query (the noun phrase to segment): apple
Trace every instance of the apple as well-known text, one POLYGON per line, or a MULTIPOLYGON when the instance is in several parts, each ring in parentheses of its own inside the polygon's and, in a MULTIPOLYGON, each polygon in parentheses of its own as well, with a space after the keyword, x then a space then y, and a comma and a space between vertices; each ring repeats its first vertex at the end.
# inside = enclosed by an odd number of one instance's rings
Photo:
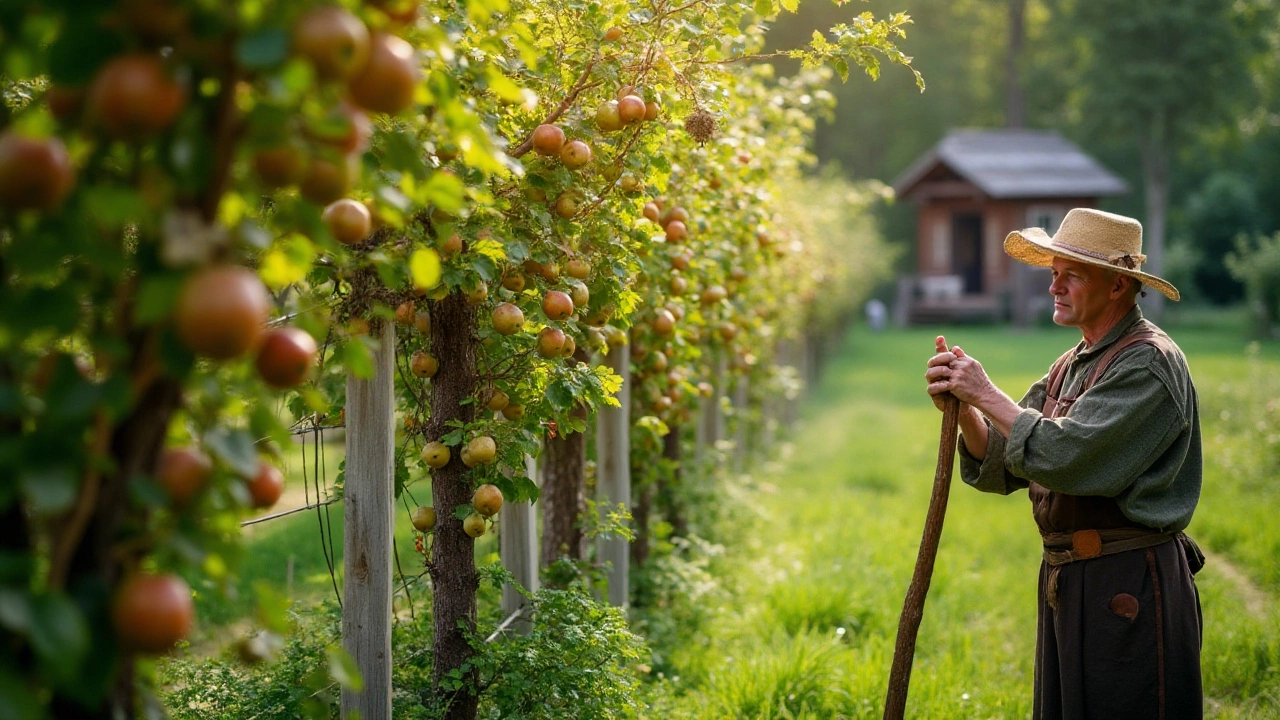
POLYGON ((718 333, 724 340, 729 341, 733 339, 736 336, 738 331, 736 325, 729 322, 725 322, 718 327, 718 333))
POLYGON ((490 517, 499 511, 503 504, 503 496, 499 488, 491 484, 483 484, 477 488, 473 496, 472 506, 481 516, 490 517))
POLYGON ((353 102, 370 111, 394 115, 412 106, 416 86, 421 75, 416 54, 412 45, 400 38, 390 34, 380 32, 370 36, 368 62, 351 77, 346 88, 353 102))
POLYGON ((553 262, 539 264, 539 274, 549 283, 557 283, 560 277, 560 270, 559 265, 553 262))
POLYGON ((510 404, 510 397, 504 392, 498 389, 494 389, 487 393, 485 400, 485 404, 488 409, 495 412, 501 411, 510 404))
POLYGON ((420 378, 430 378, 434 376, 438 369, 438 363, 437 359, 427 352, 422 350, 417 350, 411 356, 411 371, 414 376, 420 378))
POLYGON ((646 111, 644 117, 644 121, 653 121, 657 119, 660 113, 660 108, 657 102, 651 101, 646 102, 646 111))
POLYGON ((613 132, 621 129, 623 125, 619 112, 618 100, 609 100, 599 105, 595 115, 595 120, 598 128, 604 132, 613 132))
POLYGON ((446 260, 451 258, 463 249, 463 241, 461 235, 452 232, 449 236, 439 243, 438 250, 442 258, 446 260))
POLYGON ((276 389, 285 389, 295 387, 303 383, 314 364, 318 353, 318 347, 314 338, 307 331, 291 326, 274 329, 266 333, 257 356, 256 367, 260 376, 267 385, 276 389))
POLYGON ((556 358, 561 356, 566 340, 566 336, 564 332, 558 328, 548 326, 543 328, 539 334, 537 341, 537 351, 540 356, 544 358, 551 359, 556 358))
POLYGON ((704 305, 711 305, 722 301, 726 299, 728 295, 726 289, 720 285, 712 285, 704 290, 700 297, 700 302, 704 305))
POLYGON ((178 334, 188 348, 197 354, 216 360, 225 360, 240 356, 256 345, 261 337, 271 309, 271 300, 265 287, 254 271, 243 267, 228 265, 214 265, 198 271, 187 280, 179 296, 175 309, 175 323, 178 334))
POLYGON ((467 516, 463 521, 463 529, 466 534, 473 538, 478 538, 484 535, 487 529, 485 520, 481 515, 473 513, 467 516))
POLYGON ((275 147, 265 148, 254 153, 252 163, 255 171, 265 186, 272 188, 285 187, 297 184, 305 177, 308 159, 302 148, 291 144, 285 144, 275 147))
POLYGON ((186 94, 183 87, 172 79, 158 56, 140 53, 120 55, 109 61, 98 73, 90 85, 86 100, 88 115, 92 123, 112 138, 131 141, 157 134, 166 129, 174 122, 186 104, 186 94))
POLYGON ((604 34, 604 39, 610 42, 614 42, 620 39, 623 35, 623 28, 616 26, 614 26, 607 29, 604 34))
POLYGON ((648 202, 643 207, 642 212, 643 216, 653 222, 658 222, 660 215, 660 210, 656 203, 648 202))
POLYGON ((438 441, 433 441, 425 444, 420 454, 422 461, 429 467, 435 469, 443 468, 451 460, 451 452, 448 446, 438 441))
POLYGON ((357 317, 353 317, 348 320, 346 327, 347 334, 351 337, 362 336, 367 336, 371 330, 369 322, 365 318, 357 317))
POLYGON ((23 136, 11 130, 0 134, 0 207, 16 210, 49 210, 59 205, 75 185, 75 172, 65 146, 58 138, 37 139, 23 136))
POLYGON ((688 213, 683 207, 675 206, 661 218, 660 223, 665 227, 671 222, 678 221, 686 225, 688 224, 690 217, 688 213))
POLYGON ((670 278, 669 289, 671 294, 675 296, 683 295, 688 290, 688 281, 683 277, 677 275, 670 278))
POLYGON ((668 242, 677 243, 682 241, 687 238, 688 234, 686 226, 682 221, 676 220, 672 220, 666 225, 665 232, 665 236, 668 242))
POLYGON ((368 209, 364 204, 349 198, 344 198, 329 204, 322 213, 322 219, 335 239, 344 244, 352 244, 360 242, 367 238, 372 230, 372 218, 368 209))
POLYGON ((566 219, 572 218, 578 212, 579 201, 573 192, 564 192, 556 200, 554 206, 555 213, 560 217, 566 219))
POLYGON ((576 350, 576 342, 573 337, 566 334, 565 338, 565 342, 561 351, 561 357, 567 358, 572 357, 576 350))
POLYGON ((620 178, 620 187, 622 191, 630 193, 640 191, 643 187, 642 181, 633 174, 627 173, 620 178))
POLYGON ((573 278, 581 280, 586 280, 590 273, 591 266, 588 262, 576 258, 568 261, 565 265, 564 269, 566 274, 573 278))
POLYGON ((590 162, 592 158, 592 152, 590 146, 580 140, 574 140, 565 144, 560 153, 561 162, 570 169, 578 169, 590 162))
POLYGON ((274 465, 264 460, 260 460, 257 473, 248 480, 248 487, 253 503, 253 507, 261 509, 272 507, 278 501, 283 491, 284 479, 282 472, 274 465))
POLYGON ((411 519, 413 526, 418 532, 425 533, 429 532, 435 527, 436 521, 436 513, 434 507, 426 506, 417 506, 413 512, 411 519))
POLYGON ((146 653, 160 653, 168 650, 190 633, 195 612, 191 589, 182 578, 173 574, 153 574, 140 572, 125 579, 116 590, 111 605, 111 620, 116 636, 127 648, 146 653))
POLYGON ((503 417, 508 420, 518 420, 524 417, 525 412, 525 408, 523 404, 511 403, 501 410, 503 417))
POLYGON ((482 283, 465 293, 465 298, 468 305, 477 306, 484 303, 488 296, 488 288, 486 284, 482 283))
POLYGON ((169 448, 162 452, 157 464, 156 477, 159 484, 167 491, 175 507, 184 508, 206 486, 213 469, 213 463, 208 456, 196 448, 189 447, 169 448))
POLYGON ((492 437, 482 435, 475 438, 468 443, 463 452, 463 461, 469 467, 491 464, 496 460, 496 444, 492 437))
POLYGON ((361 166, 359 155, 354 153, 343 156, 327 154, 312 157, 307 166, 299 186, 302 197, 316 205, 327 205, 340 199, 347 194, 360 174, 361 166))
POLYGON ((532 136, 533 148, 539 155, 548 156, 559 156, 565 144, 565 134, 558 126, 550 124, 542 124, 536 127, 532 136))
POLYGON ((652 323, 653 330, 658 334, 664 336, 669 336, 674 332, 676 320, 673 314, 665 308, 661 308, 655 313, 655 317, 652 323))
POLYGON ((367 114, 351 103, 344 100, 331 107, 324 121, 317 126, 305 125, 302 132, 310 139, 333 148, 343 154, 362 153, 366 151, 373 131, 373 125, 367 114))
POLYGON ((574 307, 586 307, 589 303, 590 296, 588 287, 583 283, 579 281, 569 281, 569 296, 574 307))
POLYGON ((395 312, 395 320, 398 325, 405 326, 409 326, 413 324, 417 313, 417 311, 413 303, 409 301, 405 301, 397 306, 395 312))
POLYGON ((429 312, 424 311, 418 311, 414 317, 413 324, 416 330, 421 334, 429 336, 431 331, 431 324, 429 312))
POLYGON ((522 273, 515 271, 510 271, 503 276, 502 283, 503 287, 514 293, 519 293, 526 287, 526 280, 522 273))
POLYGON ((325 80, 345 79, 366 65, 370 55, 370 36, 366 27, 355 15, 338 6, 320 6, 306 12, 294 26, 292 40, 294 52, 309 61, 315 69, 318 77, 325 80))
POLYGON ((624 96, 617 101, 618 113, 623 125, 633 125, 643 120, 646 112, 646 105, 643 99, 635 95, 630 94, 624 96))
POLYGON ((563 321, 568 319, 574 312, 575 303, 569 295, 560 291, 549 291, 544 296, 542 303, 543 312, 548 318, 554 321, 563 321))
POLYGON ((686 271, 689 269, 691 260, 690 256, 684 253, 682 253, 671 256, 671 264, 673 268, 678 271, 686 271))
POLYGON ((492 313, 492 325, 498 333, 505 336, 514 334, 522 329, 524 321, 524 315, 520 308, 511 303, 505 302, 496 306, 492 313))

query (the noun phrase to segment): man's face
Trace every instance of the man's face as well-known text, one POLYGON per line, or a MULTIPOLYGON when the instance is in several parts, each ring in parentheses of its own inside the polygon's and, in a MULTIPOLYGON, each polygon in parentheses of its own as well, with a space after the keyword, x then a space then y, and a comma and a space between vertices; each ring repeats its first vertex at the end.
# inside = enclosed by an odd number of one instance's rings
POLYGON ((1105 269, 1092 265, 1055 257, 1052 266, 1052 280, 1049 290, 1054 298, 1053 321, 1059 325, 1073 327, 1086 327, 1098 320, 1112 300, 1110 292, 1114 275, 1105 269))

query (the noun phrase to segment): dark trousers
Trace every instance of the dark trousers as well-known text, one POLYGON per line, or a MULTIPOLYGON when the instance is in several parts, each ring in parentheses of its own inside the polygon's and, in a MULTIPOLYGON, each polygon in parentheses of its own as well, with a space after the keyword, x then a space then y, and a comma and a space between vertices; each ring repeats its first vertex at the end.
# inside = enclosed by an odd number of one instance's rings
POLYGON ((1045 592, 1051 568, 1041 563, 1033 719, 1039 720, 1198 720, 1203 717, 1200 659, 1202 620, 1199 599, 1183 543, 1176 539, 1161 545, 1065 564, 1058 569, 1058 608, 1049 607, 1045 592))

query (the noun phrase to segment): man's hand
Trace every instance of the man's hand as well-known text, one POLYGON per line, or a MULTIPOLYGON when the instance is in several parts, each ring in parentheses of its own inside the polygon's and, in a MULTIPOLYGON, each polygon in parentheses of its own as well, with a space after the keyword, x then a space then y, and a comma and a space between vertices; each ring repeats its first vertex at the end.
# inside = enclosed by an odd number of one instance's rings
POLYGON ((944 336, 937 336, 935 343, 936 354, 928 361, 925 377, 928 391, 938 409, 944 408, 944 397, 948 392, 960 400, 960 427, 966 446, 975 458, 982 459, 985 455, 987 431, 983 416, 989 419, 1000 434, 1008 438, 1014 420, 1021 411, 1020 407, 991 382, 981 364, 956 346, 948 350, 944 336))
POLYGON ((983 397, 989 397, 993 386, 979 362, 965 354, 959 346, 954 347, 948 352, 944 336, 937 336, 936 341, 936 353, 929 361, 925 376, 928 383, 928 391, 939 410, 943 407, 943 394, 950 393, 964 403, 981 407, 983 397))

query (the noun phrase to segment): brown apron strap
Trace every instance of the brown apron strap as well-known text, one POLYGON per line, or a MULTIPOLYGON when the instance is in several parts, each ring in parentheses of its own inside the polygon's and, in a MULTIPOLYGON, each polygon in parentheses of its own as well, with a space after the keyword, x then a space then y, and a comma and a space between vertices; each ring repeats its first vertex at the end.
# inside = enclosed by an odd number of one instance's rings
POLYGON ((1046 400, 1041 409, 1042 416, 1055 418, 1062 386, 1066 375, 1066 370, 1077 353, 1078 345, 1066 352, 1058 358, 1052 366, 1048 376, 1046 391, 1046 400))

